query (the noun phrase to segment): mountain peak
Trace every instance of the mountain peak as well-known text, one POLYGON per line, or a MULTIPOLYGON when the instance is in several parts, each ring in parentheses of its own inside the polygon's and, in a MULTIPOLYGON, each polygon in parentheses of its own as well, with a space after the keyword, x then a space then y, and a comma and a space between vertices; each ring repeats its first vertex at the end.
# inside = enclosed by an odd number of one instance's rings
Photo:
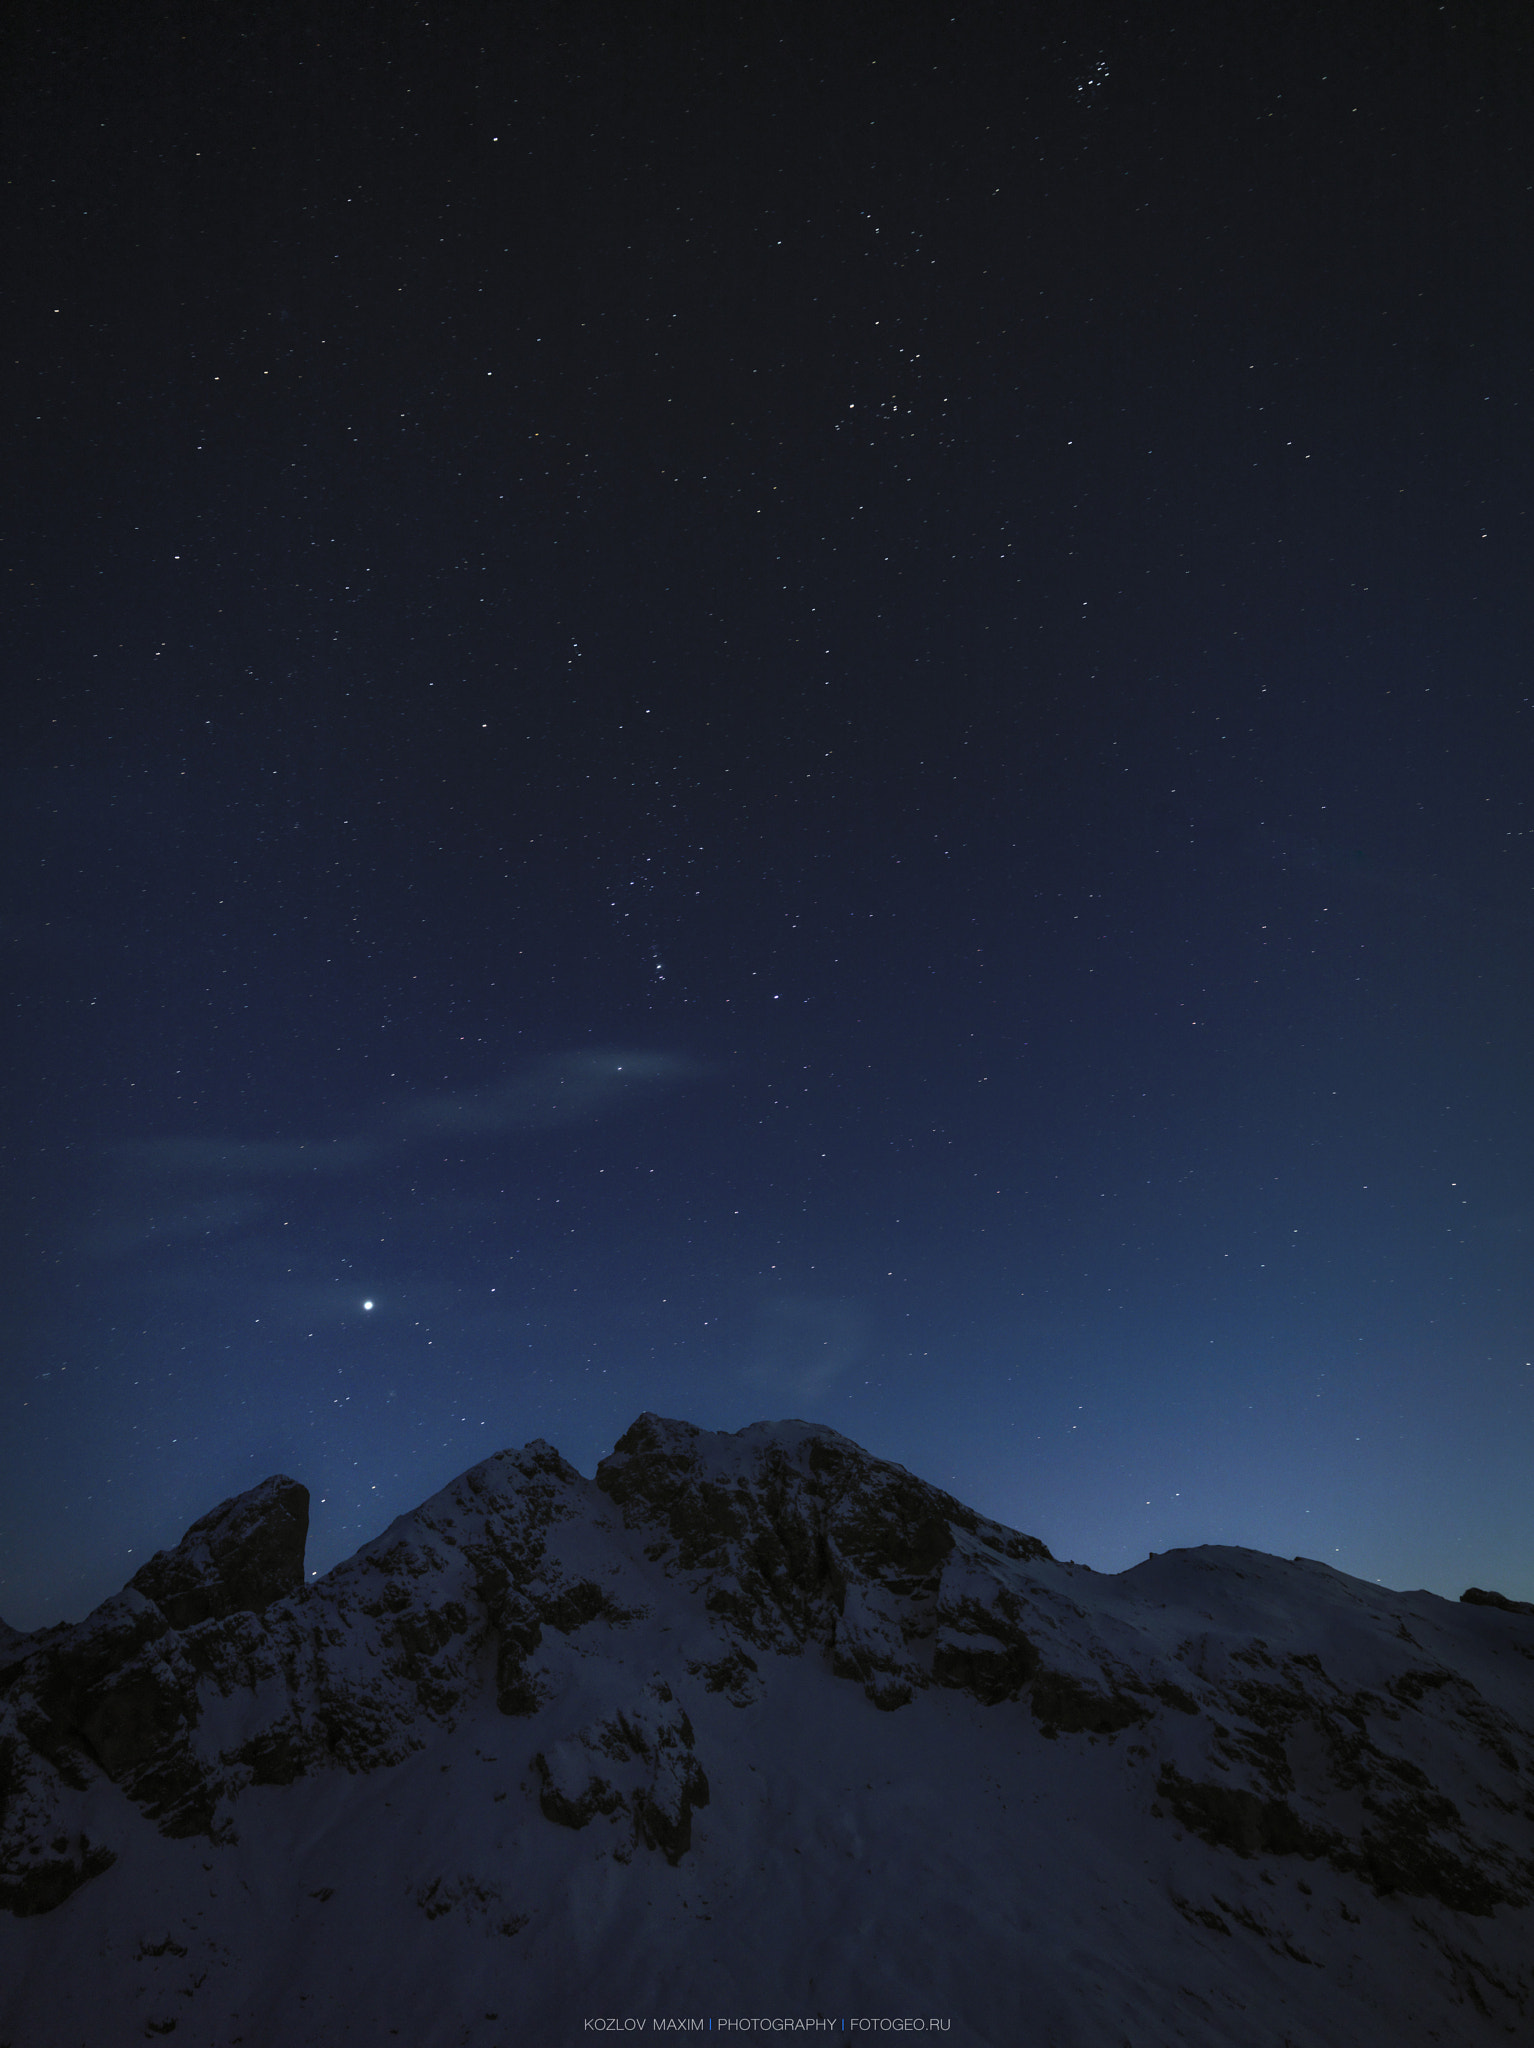
POLYGON ((1160 1555, 1116 1577, 1072 1565, 827 1427, 790 1419, 721 1433, 645 1413, 588 1479, 543 1440, 485 1458, 314 1584, 302 1584, 305 1489, 278 1476, 212 1511, 83 1623, 7 1640, 0 1680, 0 2038, 115 2043, 170 2029, 195 2042, 330 2042, 344 2029, 384 2039, 401 2014, 471 2000, 431 2038, 468 2038, 485 2004, 515 2015, 519 2038, 562 2039, 598 1998, 604 2011, 724 2010, 946 2012, 974 2038, 1226 2040, 1231 2009, 1255 2048, 1293 2038, 1494 2039, 1529 2010, 1534 1844, 1534 1619, 1500 1603, 1388 1592, 1316 1563, 1217 1546, 1160 1555))
POLYGON ((176 1546, 156 1553, 129 1581, 130 1586, 156 1603, 174 1628, 182 1629, 241 1610, 259 1613, 276 1600, 302 1587, 310 1502, 309 1489, 284 1475, 273 1475, 196 1520, 176 1546))

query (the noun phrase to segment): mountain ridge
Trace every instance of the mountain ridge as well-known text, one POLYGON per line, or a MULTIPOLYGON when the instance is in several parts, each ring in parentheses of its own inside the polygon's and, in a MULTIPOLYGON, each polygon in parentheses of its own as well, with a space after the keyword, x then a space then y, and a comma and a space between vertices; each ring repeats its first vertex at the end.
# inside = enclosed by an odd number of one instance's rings
MULTIPOLYGON (((1135 2041, 1220 2041, 1220 2006, 1261 1982, 1278 2030, 1242 2038, 1307 2040, 1337 1997, 1394 2014, 1397 2040, 1489 2040, 1528 2023, 1534 1863, 1534 1621, 1509 1602, 1389 1593, 1317 1563, 1213 1546, 1158 1555, 1117 1576, 1074 1565, 819 1424, 759 1422, 729 1436, 646 1413, 587 1479, 541 1439, 476 1464, 316 1582, 302 1580, 307 1492, 280 1474, 213 1510, 83 1621, 0 1642, 0 2042, 141 2039, 146 2026, 212 2042, 336 2039, 365 1938, 332 1901, 373 1891, 398 2008, 425 1998, 422 1929, 449 1922, 509 2018, 566 2032, 589 1985, 643 2003, 683 1987, 711 2013, 745 1992, 806 2000, 941 1997, 975 2040, 1007 2039, 1023 2013, 1015 1953, 1046 2040, 1095 2042, 1132 2023, 1135 2041), (439 1776, 497 1777, 489 1799, 448 1804, 436 1833, 464 1841, 463 1868, 437 1868, 432 1825, 405 1840, 392 1816, 434 1756, 439 1776), (274 1906, 260 1943, 226 1915, 257 1869, 274 1906), (334 1953, 292 1960, 292 1936, 323 1891, 334 1953), (1053 1879, 1023 1878, 1052 1845, 1037 1816, 1057 1811, 1071 1852, 1053 1879), (1021 1930, 1063 1915, 1093 1939, 1039 1950, 1021 1930), (49 1978, 83 1942, 97 1962, 66 1995, 49 1978), (168 1902, 133 1956, 123 1935, 149 1895, 168 1902), (304 1889, 292 1872, 340 1855, 346 1881, 304 1889), (174 1952, 217 1923, 199 1972, 174 1952), (910 1832, 915 1811, 929 1818, 912 1876, 910 1832), (1101 1960, 1146 1953, 1122 1981, 1101 1960), (941 1956, 922 1929, 949 1927, 941 1956)), ((500 2039, 466 2011, 421 2019, 412 2039, 500 2039)))

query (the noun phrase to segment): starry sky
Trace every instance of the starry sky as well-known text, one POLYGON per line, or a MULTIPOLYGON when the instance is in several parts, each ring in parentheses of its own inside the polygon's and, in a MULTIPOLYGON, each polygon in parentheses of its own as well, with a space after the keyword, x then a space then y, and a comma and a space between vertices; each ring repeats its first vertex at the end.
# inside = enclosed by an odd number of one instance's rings
POLYGON ((1534 1597, 1534 807, 1530 537, 1534 39, 1518 4, 794 5, 167 5, 17 9, 6 56, 5 1011, 0 1613, 23 1628, 82 1613, 217 1501, 279 1469, 313 1489, 310 1566, 323 1570, 482 1455, 543 1435, 586 1472, 645 1408, 725 1429, 784 1414, 822 1421, 1099 1570, 1200 1541, 1312 1556, 1389 1585, 1534 1597))

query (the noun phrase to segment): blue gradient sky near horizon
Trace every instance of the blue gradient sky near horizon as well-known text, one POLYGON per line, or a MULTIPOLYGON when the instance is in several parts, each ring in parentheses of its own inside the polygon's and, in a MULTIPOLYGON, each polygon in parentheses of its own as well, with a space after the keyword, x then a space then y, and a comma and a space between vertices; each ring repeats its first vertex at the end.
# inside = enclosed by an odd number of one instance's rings
POLYGON ((23 1628, 81 1614, 214 1503, 278 1469, 312 1488, 311 1568, 325 1569, 480 1456, 542 1435, 587 1472, 646 1408, 726 1430, 785 1414, 819 1420, 1099 1570, 1183 1544, 1239 1543, 1453 1596, 1473 1582, 1534 1599, 1534 1112, 1529 515, 1533 49, 1518 9, 1347 5, 1237 21, 1225 7, 932 9, 343 8, 125 21, 24 14, 5 90, 16 202, 4 227, 18 338, 7 406, 6 831, 5 1342, 0 1372, 0 1616, 23 1628))

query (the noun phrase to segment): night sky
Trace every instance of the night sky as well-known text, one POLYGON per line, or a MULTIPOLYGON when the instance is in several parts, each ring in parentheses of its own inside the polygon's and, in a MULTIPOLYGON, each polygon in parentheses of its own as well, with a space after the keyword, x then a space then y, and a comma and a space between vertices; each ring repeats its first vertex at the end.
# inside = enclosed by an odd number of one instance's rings
POLYGON ((479 1457, 543 1435, 586 1472, 643 1409, 722 1429, 789 1414, 823 1422, 1099 1570, 1204 1541, 1310 1556, 1389 1585, 1534 1597, 1534 579, 1531 575, 1534 37, 1523 5, 762 5, 194 6, 17 9, 6 48, 4 568, 5 1335, 0 1376, 0 1614, 23 1628, 81 1614, 214 1503, 280 1469, 313 1489, 310 1565, 323 1570, 479 1457))

